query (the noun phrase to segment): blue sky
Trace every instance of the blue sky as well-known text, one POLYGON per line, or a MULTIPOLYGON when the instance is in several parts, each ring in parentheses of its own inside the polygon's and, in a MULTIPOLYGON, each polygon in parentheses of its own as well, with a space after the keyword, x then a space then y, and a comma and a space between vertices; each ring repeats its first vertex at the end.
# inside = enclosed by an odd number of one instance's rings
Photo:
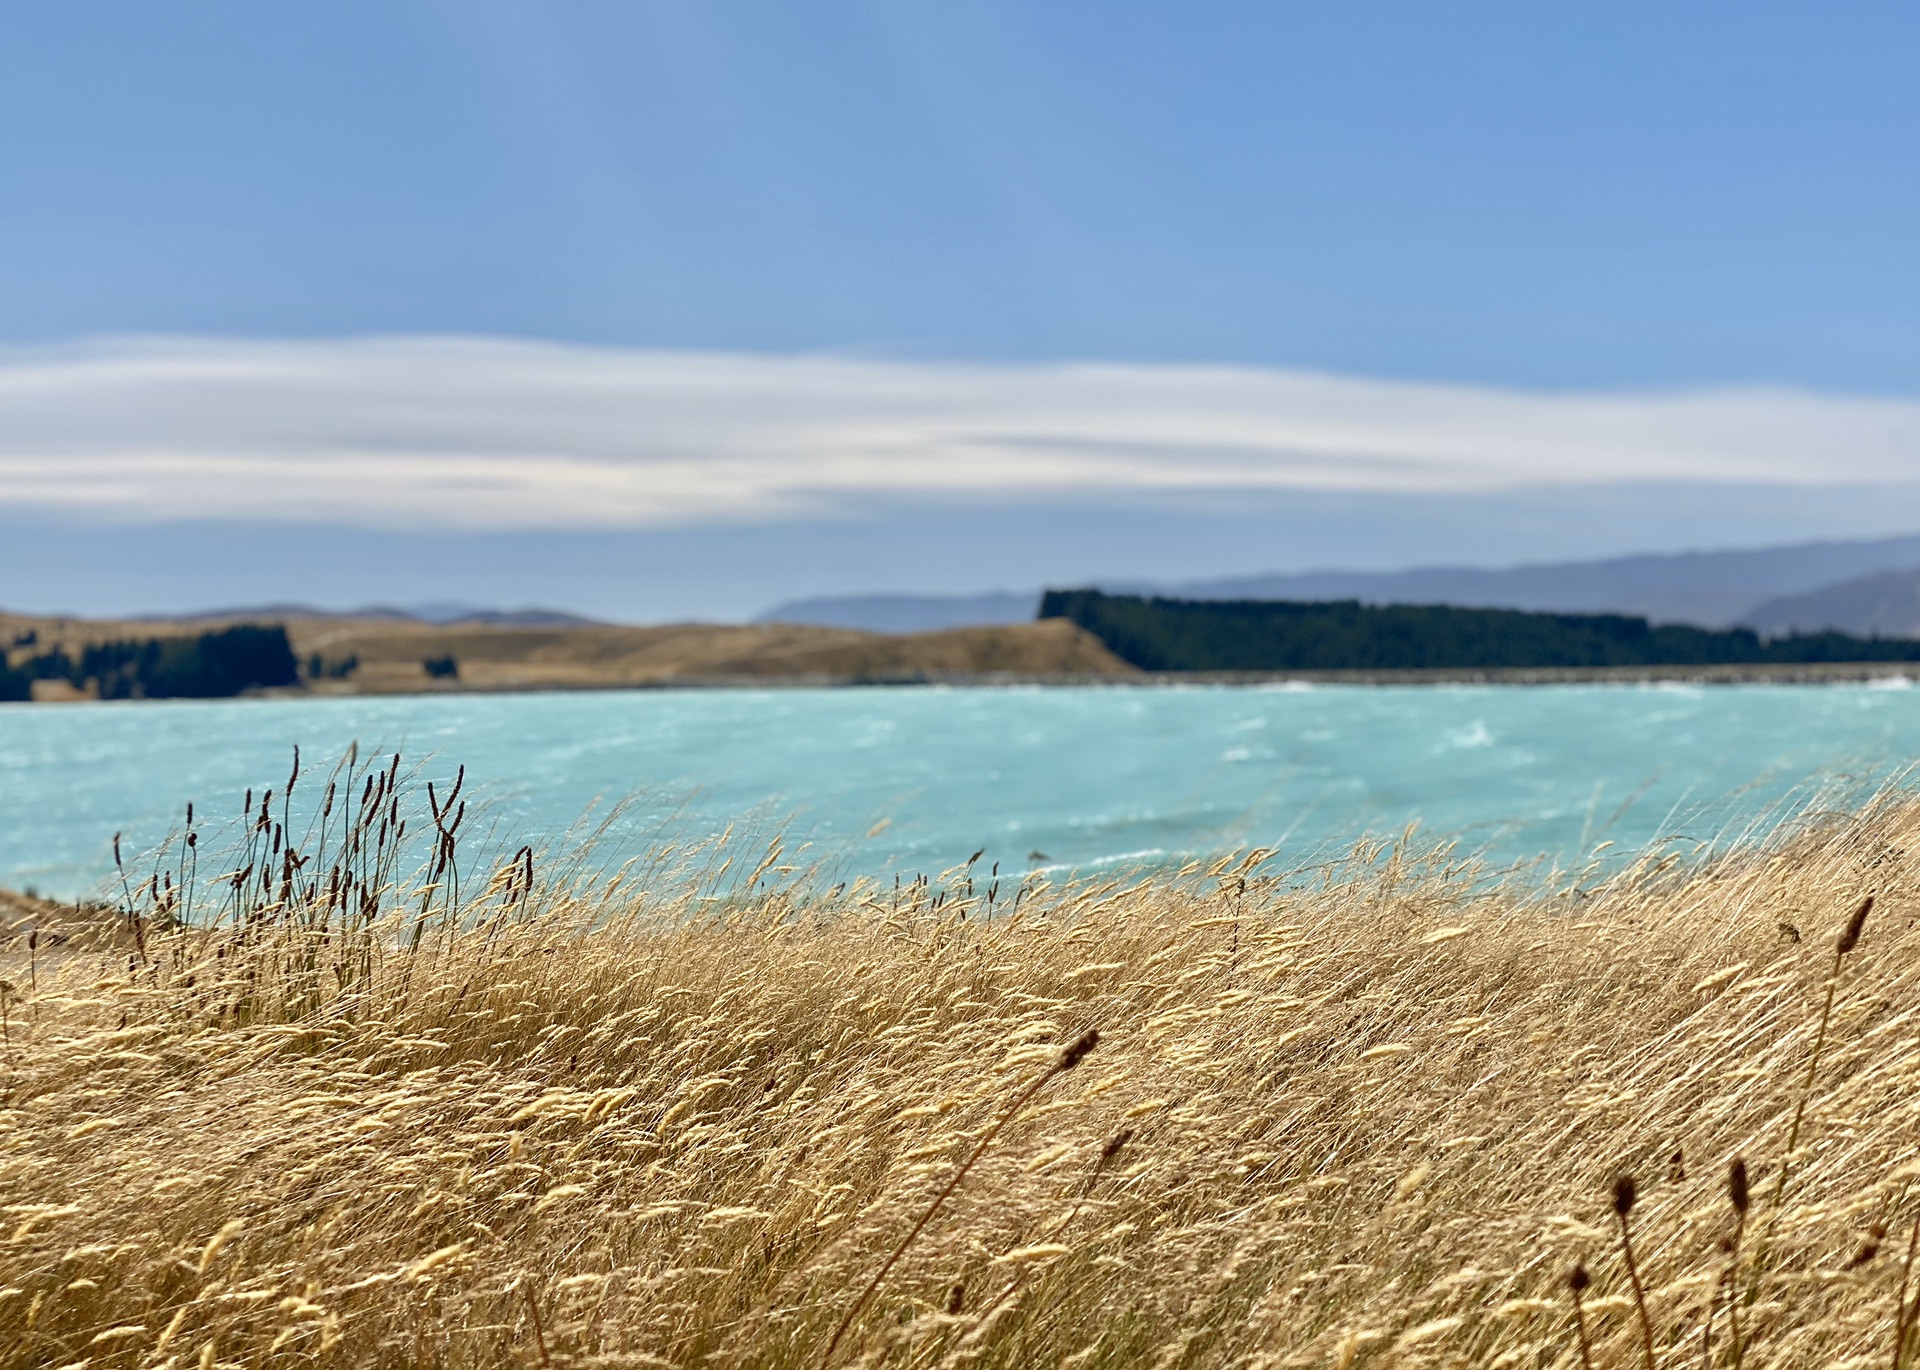
MULTIPOLYGON (((0 334, 14 361, 98 337, 177 334, 227 341, 464 333, 643 352, 786 358, 828 353, 902 363, 1218 365, 1560 395, 1687 394, 1739 387, 1906 401, 1920 397, 1920 82, 1920 10, 1890 5, 1509 6, 1039 3, 1035 4, 140 3, 99 0, 11 12, 0 67, 0 334)), ((1489 509, 1409 544, 1357 505, 1340 517, 1365 556, 1534 556, 1554 530, 1499 513, 1540 504, 1524 480, 1472 494, 1489 509)), ((1725 475, 1729 498, 1697 502, 1700 544, 1790 535, 1800 472, 1759 515, 1772 475, 1725 475)), ((770 551, 761 583, 685 604, 702 613, 749 613, 757 593, 862 588, 816 555, 770 551)), ((1139 533, 1132 511, 1099 534, 1088 509, 1139 505, 1128 490, 1091 489, 1070 519, 1085 574, 1119 575, 1139 533)), ((45 528, 107 517, 164 526, 177 515, 54 501, 0 478, 0 516, 45 528)), ((1910 508, 1862 486, 1856 502, 1824 497, 1806 535, 1891 532, 1910 508)), ((1273 536, 1233 545, 1241 562, 1272 545, 1269 563, 1182 566, 1202 575, 1286 565, 1313 500, 1264 496, 1273 536)), ((1671 543, 1674 520, 1610 515, 1562 544, 1596 552, 1671 543)), ((1070 571, 1002 558, 899 588, 975 588, 1070 571)), ((798 529, 866 517, 846 507, 757 514, 791 548, 798 529)), ((140 586, 109 566, 73 607, 132 607, 140 586)), ((287 508, 266 515, 323 528, 382 522, 287 508)), ((1058 493, 1000 510, 1015 528, 1058 493)), ((0 572, 35 596, 45 592, 0 552, 0 572)), ((635 599, 625 613, 658 617, 676 605, 635 599)), ((975 489, 968 517, 999 517, 975 489)), ((212 582, 179 595, 233 599, 212 582)))

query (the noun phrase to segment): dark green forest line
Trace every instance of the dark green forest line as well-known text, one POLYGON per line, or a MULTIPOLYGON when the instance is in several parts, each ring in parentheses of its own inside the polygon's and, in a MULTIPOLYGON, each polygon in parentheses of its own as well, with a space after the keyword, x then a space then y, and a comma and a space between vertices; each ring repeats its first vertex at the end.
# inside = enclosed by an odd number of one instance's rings
POLYGON ((1118 657, 1150 671, 1384 670, 1846 663, 1920 661, 1920 639, 1859 638, 1834 632, 1763 639, 1749 629, 1711 630, 1681 625, 1651 626, 1645 618, 1614 614, 1567 614, 1419 605, 1370 606, 1356 601, 1202 601, 1110 595, 1093 590, 1048 590, 1037 616, 1067 619, 1099 637, 1118 657))
MULTIPOLYGON (((255 688, 292 686, 298 683, 298 667, 284 626, 274 625, 238 625, 194 635, 112 641, 85 647, 76 659, 60 648, 16 657, 12 650, 0 656, 0 701, 23 701, 31 698, 33 681, 59 679, 106 699, 227 698, 255 688)), ((32 647, 32 642, 20 642, 15 647, 32 647)))

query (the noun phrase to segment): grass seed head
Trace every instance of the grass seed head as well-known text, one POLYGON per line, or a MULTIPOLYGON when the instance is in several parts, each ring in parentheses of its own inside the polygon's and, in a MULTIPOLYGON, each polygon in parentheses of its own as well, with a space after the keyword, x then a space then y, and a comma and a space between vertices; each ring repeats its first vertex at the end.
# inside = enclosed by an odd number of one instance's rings
POLYGON ((1750 1192, 1747 1168, 1743 1158, 1736 1157, 1730 1164, 1728 1174, 1728 1197, 1737 1214, 1744 1218, 1748 1212, 1750 1205, 1750 1192))
POLYGON ((1632 1211, 1637 1198, 1637 1184, 1631 1173, 1621 1172, 1616 1177, 1613 1184, 1612 1205, 1618 1217, 1624 1221, 1632 1211))
POLYGON ((1071 1070, 1098 1045, 1100 1034, 1096 1028, 1088 1028, 1063 1050, 1057 1068, 1062 1071, 1071 1070))
POLYGON ((1865 1266, 1877 1258, 1886 1233, 1884 1223, 1874 1222, 1862 1242, 1846 1265, 1846 1270, 1855 1270, 1865 1266))
POLYGON ((1875 895, 1869 894, 1861 902, 1854 911, 1836 943, 1836 954, 1843 957, 1854 950, 1858 943, 1866 920, 1874 905, 1875 895))

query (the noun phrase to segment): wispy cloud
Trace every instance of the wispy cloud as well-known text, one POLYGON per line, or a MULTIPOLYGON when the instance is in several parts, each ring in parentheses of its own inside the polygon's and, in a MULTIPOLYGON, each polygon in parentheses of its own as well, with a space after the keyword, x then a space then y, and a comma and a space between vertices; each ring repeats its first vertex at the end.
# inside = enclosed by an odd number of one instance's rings
POLYGON ((871 499, 1039 500, 1293 490, 1463 493, 1639 482, 1877 485, 1920 482, 1920 403, 1752 389, 1663 394, 1535 394, 1476 387, 1386 382, 1272 369, 1109 365, 989 365, 602 349, 484 338, 404 337, 337 341, 132 339, 0 353, 0 505, 147 519, 262 517, 386 527, 633 527, 814 516, 871 499))

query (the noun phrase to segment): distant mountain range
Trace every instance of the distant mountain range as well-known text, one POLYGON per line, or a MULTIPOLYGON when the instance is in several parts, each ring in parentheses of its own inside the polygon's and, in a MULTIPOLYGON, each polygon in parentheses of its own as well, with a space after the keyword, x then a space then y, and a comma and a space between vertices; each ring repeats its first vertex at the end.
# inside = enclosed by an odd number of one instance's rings
POLYGON ((242 620, 309 619, 382 620, 444 626, 567 627, 597 626, 601 621, 557 610, 534 608, 511 610, 490 609, 461 603, 438 601, 409 606, 368 606, 342 611, 322 609, 299 603, 276 603, 234 607, 188 614, 148 615, 132 621, 191 623, 242 620))
POLYGON ((1002 625, 1034 620, 1042 593, 1037 590, 1029 592, 993 592, 971 595, 876 595, 803 599, 786 602, 763 613, 754 621, 762 623, 788 623, 900 634, 934 631, 963 626, 1002 625))
POLYGON ((1773 637, 1796 631, 1811 632, 1834 626, 1857 635, 1892 637, 1920 637, 1920 568, 1875 573, 1798 594, 1778 597, 1761 604, 1744 616, 1743 623, 1773 637))
MULTIPOLYGON (((1357 600, 1371 604, 1432 604, 1568 612, 1617 612, 1712 629, 1745 624, 1768 634, 1825 629, 1888 636, 1920 635, 1920 535, 1867 541, 1817 542, 1780 547, 1531 564, 1499 569, 1439 566, 1387 572, 1331 571, 1261 575, 1180 583, 1101 582, 1095 587, 1114 593, 1156 594, 1195 599, 1357 600)), ((781 603, 760 616, 759 621, 822 625, 901 634, 971 624, 1023 622, 1037 611, 1040 591, 957 596, 887 595, 803 599, 781 603)))

